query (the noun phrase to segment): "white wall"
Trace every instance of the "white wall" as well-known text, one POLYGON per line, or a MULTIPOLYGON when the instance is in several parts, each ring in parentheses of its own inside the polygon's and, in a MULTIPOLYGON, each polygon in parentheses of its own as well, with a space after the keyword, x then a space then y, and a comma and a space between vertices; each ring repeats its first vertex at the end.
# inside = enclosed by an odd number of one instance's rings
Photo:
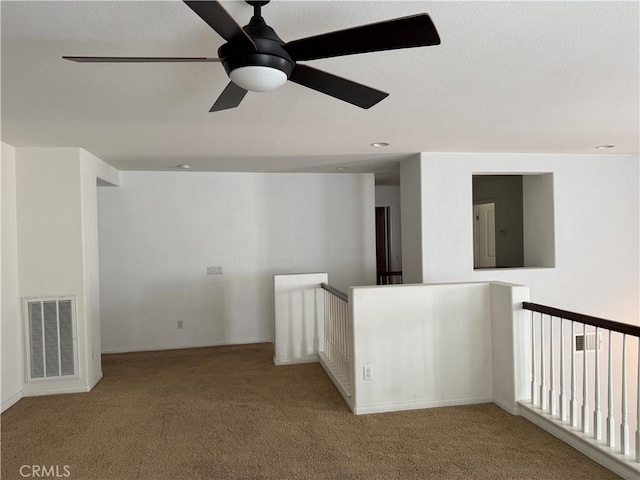
POLYGON ((523 213, 524 247, 524 266, 530 266, 555 267, 555 234, 553 174, 523 176, 523 213))
POLYGON ((419 154, 409 159, 402 161, 400 165, 401 181, 401 236, 403 267, 403 283, 407 284, 414 283, 421 283, 423 279, 423 215, 422 210, 425 205, 422 197, 423 183, 422 170, 422 161, 419 154))
POLYGON ((1 299, 1 408, 3 412, 22 397, 22 350, 21 317, 18 289, 17 237, 15 159, 15 150, 12 146, 2 143, 0 160, 1 164, 0 174, 1 178, 1 226, 0 253, 1 277, 0 281, 1 299))
POLYGON ((492 282, 490 286, 492 362, 493 380, 493 402, 512 414, 519 414, 520 407, 516 402, 530 398, 531 366, 531 339, 530 316, 529 312, 522 309, 522 302, 529 301, 529 287, 497 282, 492 282))
MULTIPOLYGON (((639 324, 639 246, 638 157, 618 155, 455 154, 422 154, 421 162, 422 202, 422 281, 426 283, 473 281, 501 281, 530 286, 531 301, 629 323, 639 324), (553 173, 553 201, 555 228, 555 268, 474 270, 472 244, 472 174, 477 173, 524 173, 553 173)), ((403 182, 403 217, 405 207, 403 182)), ((405 225, 403 218, 403 242, 405 225)))
POLYGON ((99 221, 102 345, 105 352, 174 348, 232 343, 272 341, 274 337, 273 274, 328 272, 332 285, 344 290, 353 285, 375 284, 374 175, 209 173, 189 172, 122 172, 122 186, 116 189, 99 189, 99 221), (224 275, 206 276, 206 266, 222 266, 224 275), (177 329, 177 320, 183 320, 183 329, 177 329))
POLYGON ((16 173, 18 244, 19 298, 72 295, 76 296, 79 378, 46 382, 24 383, 23 395, 85 391, 90 390, 101 377, 100 356, 95 347, 96 335, 99 325, 97 289, 97 252, 96 191, 97 175, 104 176, 104 180, 117 182, 118 173, 90 154, 75 148, 17 148, 16 153, 16 173))
POLYGON ((314 362, 318 361, 318 352, 323 350, 324 344, 322 332, 324 331, 324 290, 319 286, 323 283, 328 283, 328 277, 326 273, 312 273, 308 274, 274 275, 274 291, 275 319, 274 364, 279 365, 314 362))
POLYGON ((489 283, 479 284, 424 285, 398 285, 356 288, 351 289, 349 301, 352 315, 354 338, 355 414, 368 413, 493 401, 491 300, 489 283), (372 366, 372 380, 363 380, 363 369, 365 365, 372 366))
MULTIPOLYGON (((84 312, 84 290, 82 244, 82 219, 80 195, 80 174, 78 149, 69 148, 47 149, 40 148, 17 148, 16 153, 19 289, 19 298, 30 297, 76 295, 77 328, 79 345, 83 345, 86 337, 86 328, 84 312)), ((55 382, 55 386, 67 390, 82 390, 87 384, 86 351, 79 347, 78 354, 79 378, 55 382)), ((40 388, 40 384, 25 384, 22 389, 25 395, 40 388)))
POLYGON ((390 233, 389 246, 391 253, 390 263, 392 271, 402 271, 402 265, 401 209, 401 195, 400 186, 375 186, 375 195, 376 207, 389 207, 389 213, 390 233))
POLYGON ((94 384, 102 377, 101 362, 99 272, 97 184, 99 183, 105 188, 119 185, 119 172, 87 151, 79 149, 80 160, 81 190, 83 253, 84 291, 84 315, 86 320, 87 332, 86 353, 88 369, 88 377, 90 384, 94 384))

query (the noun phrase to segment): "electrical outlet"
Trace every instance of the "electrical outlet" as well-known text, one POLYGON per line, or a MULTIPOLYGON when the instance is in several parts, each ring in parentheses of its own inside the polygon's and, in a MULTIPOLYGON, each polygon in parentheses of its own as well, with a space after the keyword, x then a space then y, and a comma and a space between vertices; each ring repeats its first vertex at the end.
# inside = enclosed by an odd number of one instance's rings
POLYGON ((370 365, 366 365, 364 366, 363 367, 363 379, 366 380, 372 380, 373 376, 372 370, 372 366, 370 365))
POLYGON ((221 266, 208 266, 207 269, 207 275, 221 275, 223 274, 223 270, 221 266))
POLYGON ((183 320, 178 320, 177 323, 177 328, 179 329, 183 329, 183 320))

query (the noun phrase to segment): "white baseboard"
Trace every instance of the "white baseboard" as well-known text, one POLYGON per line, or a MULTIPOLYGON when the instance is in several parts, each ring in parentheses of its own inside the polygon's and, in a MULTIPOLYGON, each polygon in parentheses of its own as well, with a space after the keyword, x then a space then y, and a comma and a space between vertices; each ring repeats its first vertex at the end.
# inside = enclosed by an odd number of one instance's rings
POLYGON ((510 404, 504 402, 498 399, 494 398, 493 399, 493 403, 504 410, 513 415, 520 415, 520 410, 518 405, 514 406, 510 404))
POLYGON ((315 363, 319 362, 317 353, 307 355, 303 357, 292 359, 279 360, 274 357, 274 364, 277 366, 298 364, 315 363))
POLYGON ((23 397, 27 397, 62 394, 77 393, 86 393, 92 390, 95 386, 103 377, 103 373, 100 372, 87 384, 82 383, 79 379, 73 380, 56 380, 37 382, 26 384, 24 384, 22 394, 23 397))
POLYGON ((94 377, 89 384, 88 389, 87 391, 91 391, 103 377, 103 372, 101 371, 100 370, 99 374, 94 377))
POLYGON ((619 453, 614 449, 598 443, 595 439, 589 438, 579 430, 569 427, 550 415, 532 407, 524 402, 520 402, 520 414, 528 420, 574 448, 601 465, 627 480, 637 480, 640 476, 640 464, 632 460, 633 455, 625 456, 619 453))
POLYGON ((236 340, 227 342, 217 343, 184 344, 171 344, 149 345, 127 346, 111 348, 103 348, 101 354, 107 354, 128 353, 150 351, 175 350, 194 348, 217 347, 215 346, 236 345, 266 343, 273 343, 273 337, 265 337, 263 338, 255 338, 236 340))
POLYGON ((23 390, 23 397, 27 397, 62 394, 77 393, 85 393, 91 390, 88 385, 69 385, 65 386, 47 385, 43 382, 40 382, 40 384, 34 387, 25 387, 23 390))
POLYGON ((481 396, 465 397, 449 399, 429 400, 406 402, 397 402, 385 404, 379 404, 363 406, 355 406, 354 413, 358 415, 362 414, 381 413, 396 411, 400 411, 441 407, 467 405, 481 403, 488 403, 493 401, 492 395, 486 396, 481 396))
POLYGON ((23 393, 22 390, 21 390, 16 393, 3 402, 2 403, 1 408, 1 412, 5 411, 12 406, 17 402, 23 397, 23 393))

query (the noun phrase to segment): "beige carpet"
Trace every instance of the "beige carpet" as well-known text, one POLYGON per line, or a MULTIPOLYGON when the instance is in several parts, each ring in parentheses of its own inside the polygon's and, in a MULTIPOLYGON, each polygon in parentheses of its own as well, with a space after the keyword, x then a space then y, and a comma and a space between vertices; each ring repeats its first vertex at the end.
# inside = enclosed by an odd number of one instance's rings
POLYGON ((510 415, 492 404, 359 416, 353 415, 318 364, 275 367, 272 362, 273 350, 270 343, 102 356, 104 377, 91 393, 24 398, 2 415, 2 479, 22 479, 19 470, 22 465, 59 466, 60 475, 67 464, 71 479, 518 479, 605 479, 618 477, 522 418, 510 415))

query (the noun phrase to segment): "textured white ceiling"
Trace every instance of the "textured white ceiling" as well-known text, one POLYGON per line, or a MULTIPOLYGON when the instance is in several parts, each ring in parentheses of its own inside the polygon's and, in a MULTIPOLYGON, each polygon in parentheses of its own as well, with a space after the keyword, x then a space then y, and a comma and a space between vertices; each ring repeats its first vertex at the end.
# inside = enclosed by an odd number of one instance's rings
MULTIPOLYGON (((62 60, 61 55, 114 56, 215 56, 223 40, 181 1, 113 2, 1 2, 1 140, 15 146, 80 146, 122 170, 164 169, 190 162, 195 170, 232 171, 333 171, 342 164, 354 171, 390 172, 399 159, 413 152, 470 152, 603 153, 593 147, 602 144, 617 145, 606 153, 637 154, 639 142, 639 2, 459 2, 273 1, 263 9, 263 16, 285 42, 328 31, 424 12, 431 16, 443 41, 440 46, 374 53, 314 61, 308 64, 391 93, 388 98, 366 111, 289 82, 278 91, 248 94, 238 109, 215 113, 207 112, 228 81, 221 64, 78 64, 62 60), (382 153, 369 145, 377 140, 391 143, 382 153)), ((239 24, 247 24, 253 9, 244 2, 222 2, 239 24)))

